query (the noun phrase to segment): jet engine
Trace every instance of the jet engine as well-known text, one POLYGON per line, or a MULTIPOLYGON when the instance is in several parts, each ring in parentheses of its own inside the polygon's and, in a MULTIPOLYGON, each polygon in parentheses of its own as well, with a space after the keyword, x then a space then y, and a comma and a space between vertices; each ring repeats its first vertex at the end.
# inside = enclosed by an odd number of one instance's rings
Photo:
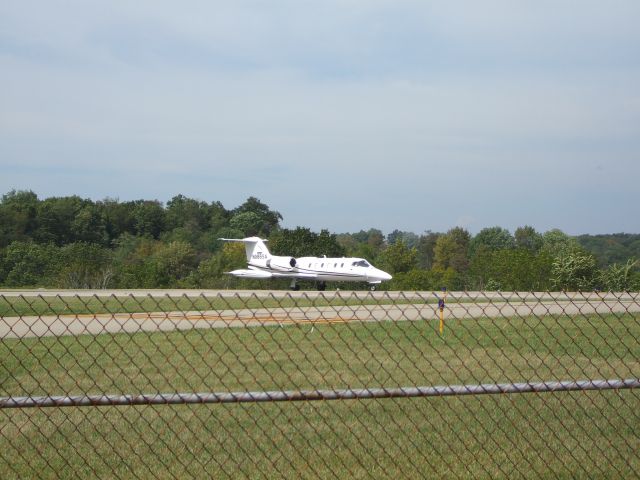
POLYGON ((288 271, 292 271, 296 267, 297 263, 296 259, 293 257, 285 257, 275 256, 267 261, 267 267, 276 270, 288 271))

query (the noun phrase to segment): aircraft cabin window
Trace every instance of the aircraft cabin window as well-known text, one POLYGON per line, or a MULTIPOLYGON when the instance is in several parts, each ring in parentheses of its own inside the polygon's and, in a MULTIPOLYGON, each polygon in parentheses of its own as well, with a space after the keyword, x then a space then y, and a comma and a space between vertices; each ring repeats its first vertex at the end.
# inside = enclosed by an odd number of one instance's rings
POLYGON ((322 263, 321 266, 322 269, 324 267, 324 263, 322 263))
POLYGON ((341 267, 344 267, 344 263, 341 263, 341 267))
POLYGON ((337 263, 334 263, 334 268, 338 267, 337 266, 337 263))

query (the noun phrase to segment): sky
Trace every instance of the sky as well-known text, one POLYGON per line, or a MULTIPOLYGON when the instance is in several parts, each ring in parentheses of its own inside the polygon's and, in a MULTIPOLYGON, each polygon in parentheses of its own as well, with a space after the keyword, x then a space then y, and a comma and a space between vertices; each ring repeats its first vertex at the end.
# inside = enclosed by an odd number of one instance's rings
POLYGON ((0 3, 0 193, 30 189, 41 197, 75 195, 96 200, 107 198, 168 200, 178 194, 234 208, 253 195, 282 214, 284 227, 302 226, 339 232, 366 230, 445 231, 457 225, 474 232, 496 225, 511 229, 530 224, 541 232, 557 227, 570 234, 640 233, 640 72, 640 3, 636 0, 441 1, 413 0, 301 0, 167 1, 24 0, 0 3))

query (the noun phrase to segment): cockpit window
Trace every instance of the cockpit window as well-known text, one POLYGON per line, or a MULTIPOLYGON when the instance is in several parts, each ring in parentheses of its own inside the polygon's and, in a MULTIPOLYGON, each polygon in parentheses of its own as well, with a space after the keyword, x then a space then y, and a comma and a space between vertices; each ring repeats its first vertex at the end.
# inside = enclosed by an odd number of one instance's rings
POLYGON ((370 263, 369 265, 368 262, 364 260, 360 260, 352 263, 352 266, 369 267, 370 267, 370 263))

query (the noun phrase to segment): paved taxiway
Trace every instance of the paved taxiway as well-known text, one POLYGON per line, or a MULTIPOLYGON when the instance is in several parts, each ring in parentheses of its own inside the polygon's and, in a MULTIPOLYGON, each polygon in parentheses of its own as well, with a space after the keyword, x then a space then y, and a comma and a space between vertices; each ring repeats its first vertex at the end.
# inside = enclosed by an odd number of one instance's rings
MULTIPOLYGON (((438 307, 434 302, 440 293, 424 292, 311 292, 263 291, 140 290, 132 291, 15 291, 0 291, 0 297, 85 297, 132 296, 136 298, 153 297, 200 297, 213 298, 224 297, 272 299, 286 298, 314 300, 322 297, 335 302, 338 296, 346 300, 384 301, 391 304, 334 306, 305 306, 209 311, 96 314, 0 317, 0 339, 111 333, 127 333, 184 330, 199 328, 229 328, 300 324, 314 325, 318 324, 377 321, 416 321, 440 318, 438 307)), ((470 319, 539 316, 640 313, 640 298, 639 294, 567 293, 549 293, 451 292, 447 297, 445 320, 450 321, 470 319)))

